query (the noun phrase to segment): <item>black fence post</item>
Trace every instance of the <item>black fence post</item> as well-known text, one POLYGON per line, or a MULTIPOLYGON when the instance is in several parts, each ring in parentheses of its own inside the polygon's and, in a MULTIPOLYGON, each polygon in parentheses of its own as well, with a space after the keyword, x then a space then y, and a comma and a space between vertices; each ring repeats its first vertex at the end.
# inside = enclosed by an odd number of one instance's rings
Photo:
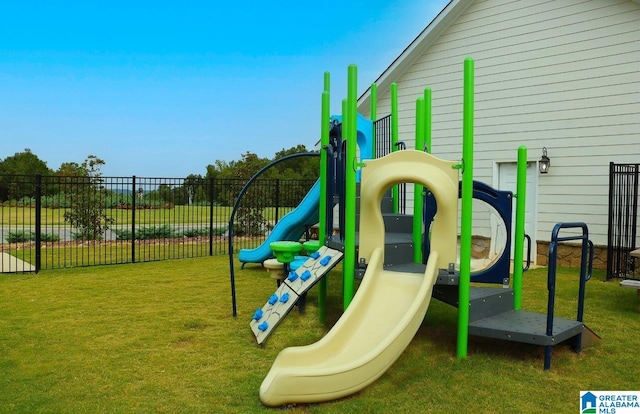
POLYGON ((615 278, 637 278, 635 262, 629 253, 636 248, 639 186, 640 170, 640 164, 616 164, 611 161, 609 171, 609 209, 607 243, 607 280, 615 278))
POLYGON ((277 224, 279 220, 279 216, 280 196, 280 178, 276 179, 275 198, 275 223, 277 224))
POLYGON ((209 211, 209 255, 213 257, 213 233, 214 223, 213 225, 214 219, 214 182, 215 178, 210 176, 208 185, 210 213, 209 211))
POLYGON ((42 194, 42 178, 41 174, 35 174, 35 209, 36 207, 35 216, 35 261, 36 273, 40 272, 41 266, 41 245, 42 213, 42 204, 41 200, 42 194))
POLYGON ((608 219, 607 252, 607 259, 606 280, 610 280, 613 279, 614 270, 613 269, 614 240, 613 227, 614 223, 613 216, 614 218, 613 210, 614 184, 614 162, 609 162, 609 183, 608 206, 608 219))
POLYGON ((135 254, 135 245, 136 235, 135 231, 136 213, 136 178, 135 174, 132 178, 131 208, 132 209, 131 220, 131 257, 132 263, 136 263, 135 254))

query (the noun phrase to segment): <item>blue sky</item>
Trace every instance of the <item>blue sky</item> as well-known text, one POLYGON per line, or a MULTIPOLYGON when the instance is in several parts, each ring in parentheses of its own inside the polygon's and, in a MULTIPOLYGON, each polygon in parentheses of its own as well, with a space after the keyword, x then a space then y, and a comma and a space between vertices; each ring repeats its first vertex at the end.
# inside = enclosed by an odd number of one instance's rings
POLYGON ((353 62, 359 66, 360 95, 445 6, 449 0, 344 1, 304 2, 295 1, 259 2, 79 1, 4 1, 0 5, 0 159, 29 148, 55 171, 62 162, 82 162, 90 153, 107 161, 102 173, 107 176, 183 177, 191 173, 204 175, 208 164, 239 159, 246 150, 270 158, 280 150, 304 143, 310 150, 319 138, 320 104, 324 71, 331 72, 332 113, 339 113, 340 102, 346 95, 346 67, 353 62))

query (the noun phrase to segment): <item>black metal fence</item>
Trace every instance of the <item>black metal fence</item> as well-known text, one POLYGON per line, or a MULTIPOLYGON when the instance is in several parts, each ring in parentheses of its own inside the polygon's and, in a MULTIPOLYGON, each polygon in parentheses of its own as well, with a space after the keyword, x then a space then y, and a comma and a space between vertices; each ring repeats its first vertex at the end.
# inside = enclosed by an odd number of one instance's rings
POLYGON ((375 158, 380 158, 392 152, 392 144, 391 140, 392 132, 391 115, 388 115, 375 121, 374 122, 374 128, 376 143, 376 149, 375 158))
POLYGON ((607 279, 617 278, 640 279, 640 273, 636 267, 640 259, 635 259, 628 253, 640 247, 637 243, 638 201, 640 177, 640 164, 618 164, 610 163, 609 186, 608 248, 607 261, 607 279))
MULTIPOLYGON (((380 158, 385 156, 396 150, 403 150, 407 148, 404 142, 399 142, 395 144, 397 148, 393 148, 392 137, 392 118, 391 114, 377 120, 373 122, 375 135, 375 158, 380 158)), ((405 182, 401 184, 397 185, 398 193, 398 212, 403 214, 406 213, 407 207, 407 187, 405 182)))
MULTIPOLYGON (((2 262, 0 270, 4 272, 26 272, 44 269, 141 262, 227 254, 227 230, 230 211, 245 181, 240 179, 109 177, 64 176, 14 176, 0 176, 0 229, 2 262)), ((255 247, 264 241, 269 232, 282 216, 297 206, 313 184, 313 180, 266 179, 255 182, 242 202, 233 224, 237 249, 255 247)))

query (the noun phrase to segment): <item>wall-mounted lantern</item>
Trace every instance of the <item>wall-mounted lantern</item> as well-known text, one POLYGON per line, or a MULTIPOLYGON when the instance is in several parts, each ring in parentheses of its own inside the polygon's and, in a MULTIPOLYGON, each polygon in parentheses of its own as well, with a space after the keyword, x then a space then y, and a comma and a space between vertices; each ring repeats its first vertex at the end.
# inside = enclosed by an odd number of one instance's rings
POLYGON ((539 172, 542 174, 547 174, 550 168, 550 159, 547 155, 547 148, 543 146, 542 151, 542 156, 540 160, 539 161, 539 172))

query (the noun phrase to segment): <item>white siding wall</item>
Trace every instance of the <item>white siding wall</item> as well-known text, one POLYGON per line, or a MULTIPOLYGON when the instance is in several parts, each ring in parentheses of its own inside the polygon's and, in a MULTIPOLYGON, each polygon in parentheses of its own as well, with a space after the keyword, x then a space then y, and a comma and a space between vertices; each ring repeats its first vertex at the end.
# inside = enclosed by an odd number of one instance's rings
MULTIPOLYGON (((399 96, 400 139, 414 147, 415 100, 422 95, 425 87, 431 88, 433 96, 433 153, 441 158, 455 160, 461 158, 463 60, 468 56, 475 59, 475 178, 493 185, 497 183, 495 163, 516 160, 518 146, 527 145, 529 160, 539 160, 542 146, 547 147, 552 166, 549 174, 540 176, 538 181, 538 240, 548 240, 554 224, 561 221, 585 221, 589 226, 592 240, 597 244, 607 244, 608 163, 640 163, 640 4, 627 0, 476 0, 397 81, 399 96)), ((389 91, 384 91, 378 99, 378 115, 389 114, 389 91)))

